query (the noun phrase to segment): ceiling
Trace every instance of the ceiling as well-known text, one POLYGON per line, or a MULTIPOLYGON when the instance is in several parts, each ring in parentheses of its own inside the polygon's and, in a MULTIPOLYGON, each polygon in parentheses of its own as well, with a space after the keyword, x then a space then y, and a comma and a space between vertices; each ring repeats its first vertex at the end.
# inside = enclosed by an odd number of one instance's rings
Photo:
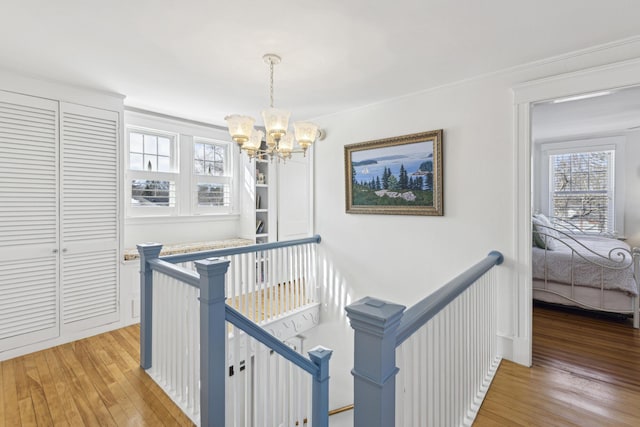
POLYGON ((268 69, 261 59, 266 52, 281 55, 282 63, 275 68, 275 105, 293 110, 293 120, 312 118, 373 103, 560 54, 639 35, 640 2, 633 0, 482 0, 397 0, 393 2, 354 0, 187 1, 171 0, 3 0, 0 16, 0 68, 50 79, 125 94, 125 105, 222 125, 224 116, 234 112, 259 116, 259 111, 268 105, 268 69))
POLYGON ((612 91, 607 95, 578 100, 559 103, 547 102, 536 104, 533 109, 532 118, 532 137, 535 142, 542 142, 563 139, 570 139, 582 136, 621 132, 640 129, 640 87, 632 87, 612 91))

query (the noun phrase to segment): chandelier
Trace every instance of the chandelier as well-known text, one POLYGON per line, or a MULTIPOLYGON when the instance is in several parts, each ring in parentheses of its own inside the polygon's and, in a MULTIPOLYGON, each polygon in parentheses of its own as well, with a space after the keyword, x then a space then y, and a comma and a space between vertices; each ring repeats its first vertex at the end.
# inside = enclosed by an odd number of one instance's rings
POLYGON ((315 124, 308 122, 293 122, 293 133, 287 128, 291 112, 274 107, 274 65, 280 64, 281 58, 274 54, 265 54, 262 59, 269 65, 270 75, 270 108, 264 109, 261 113, 266 133, 266 144, 261 144, 265 136, 265 132, 254 128, 255 118, 236 114, 228 115, 225 119, 231 137, 250 158, 258 157, 263 158, 267 156, 271 159, 285 160, 291 158, 292 153, 302 153, 306 155, 307 150, 317 138, 323 139, 324 133, 315 124), (294 133, 298 148, 294 149, 294 133))

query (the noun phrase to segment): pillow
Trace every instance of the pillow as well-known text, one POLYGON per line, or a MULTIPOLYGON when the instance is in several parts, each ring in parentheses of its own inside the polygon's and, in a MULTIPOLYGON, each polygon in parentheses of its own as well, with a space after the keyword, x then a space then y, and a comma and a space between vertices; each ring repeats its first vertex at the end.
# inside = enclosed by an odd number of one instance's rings
POLYGON ((544 241, 541 236, 538 232, 537 224, 541 223, 534 216, 532 219, 532 245, 539 248, 543 249, 547 248, 544 241))
POLYGON ((538 247, 543 249, 554 250, 558 249, 559 243, 556 239, 560 238, 559 234, 553 227, 547 217, 541 214, 539 214, 532 217, 533 233, 533 243, 538 247))

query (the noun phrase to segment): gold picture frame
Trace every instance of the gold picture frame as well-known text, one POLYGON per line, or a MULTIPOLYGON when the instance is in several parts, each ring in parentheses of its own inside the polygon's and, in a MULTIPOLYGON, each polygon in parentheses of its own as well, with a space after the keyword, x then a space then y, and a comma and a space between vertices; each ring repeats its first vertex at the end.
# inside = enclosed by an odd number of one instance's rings
POLYGON ((346 213, 361 214, 418 215, 443 216, 443 192, 442 155, 443 129, 365 142, 344 146, 345 161, 346 213))

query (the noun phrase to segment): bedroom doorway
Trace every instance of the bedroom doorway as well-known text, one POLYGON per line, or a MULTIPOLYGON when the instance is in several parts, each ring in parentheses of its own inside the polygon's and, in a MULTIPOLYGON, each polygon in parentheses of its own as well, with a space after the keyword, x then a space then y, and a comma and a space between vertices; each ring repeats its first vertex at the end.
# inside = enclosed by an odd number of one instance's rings
MULTIPOLYGON (((638 285, 635 280, 632 248, 640 246, 640 169, 640 86, 627 87, 590 92, 533 103, 531 113, 533 243, 532 254, 532 294, 534 302, 545 302, 557 307, 575 307, 608 313, 618 317, 630 313, 639 325, 640 317, 635 299, 638 293, 638 285)), ((590 313, 582 310, 575 313, 586 315, 590 313)))
MULTIPOLYGON (((517 309, 515 314, 516 326, 514 333, 512 351, 513 360, 524 365, 531 366, 533 341, 532 326, 533 322, 532 255, 532 216, 537 209, 541 210, 541 188, 533 181, 540 176, 540 161, 536 162, 536 139, 544 140, 540 130, 533 129, 539 117, 534 117, 534 111, 545 103, 551 103, 555 100, 600 92, 615 91, 640 86, 640 61, 631 61, 527 83, 514 87, 515 121, 516 138, 515 143, 516 168, 514 172, 515 212, 516 231, 514 245, 516 249, 516 290, 513 295, 513 303, 517 309)), ((640 167, 635 170, 626 172, 629 177, 635 177, 636 182, 633 186, 627 185, 626 192, 639 192, 640 187, 637 183, 640 178, 640 167)), ((599 130, 600 137, 612 132, 599 130)), ((586 135, 573 135, 575 141, 586 135)), ((595 128, 598 123, 586 123, 595 128)), ((628 203, 640 201, 640 196, 628 203)), ((554 142, 550 135, 546 142, 554 142)), ((629 128, 640 125, 637 123, 629 128)), ((578 100, 564 102, 578 102, 578 100)), ((640 213, 640 206, 636 211, 640 213)), ((631 153, 626 152, 625 157, 631 153)), ((632 237, 637 239, 640 235, 632 237)))

